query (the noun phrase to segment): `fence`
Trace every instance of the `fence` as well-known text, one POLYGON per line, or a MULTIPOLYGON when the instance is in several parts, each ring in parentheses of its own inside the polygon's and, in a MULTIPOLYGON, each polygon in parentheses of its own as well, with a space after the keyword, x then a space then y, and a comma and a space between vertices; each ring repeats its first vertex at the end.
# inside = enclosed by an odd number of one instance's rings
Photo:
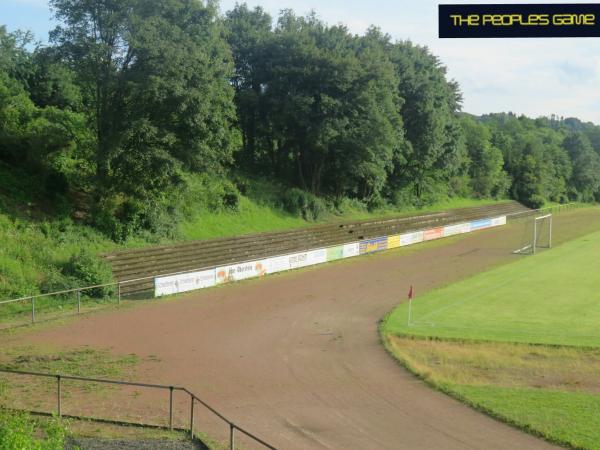
MULTIPOLYGON (((169 395, 168 424, 167 428, 151 424, 139 423, 135 424, 124 422, 111 421, 110 419, 92 418, 73 415, 63 416, 78 419, 101 421, 105 422, 109 421, 126 425, 132 425, 147 426, 174 429, 173 422, 173 395, 174 391, 179 391, 183 392, 189 396, 190 407, 189 412, 189 427, 184 430, 189 433, 191 439, 194 439, 194 425, 195 403, 200 404, 228 425, 229 429, 229 450, 235 450, 236 431, 241 433, 257 443, 269 449, 276 450, 276 448, 228 419, 190 391, 183 387, 121 381, 114 380, 98 379, 85 377, 14 370, 4 369, 0 369, 0 373, 4 373, 22 376, 30 376, 48 378, 52 378, 56 380, 56 413, 58 417, 63 417, 62 410, 62 399, 64 395, 62 391, 62 380, 71 380, 113 385, 130 386, 168 391, 169 395)), ((52 414, 47 411, 42 412, 37 411, 27 411, 38 414, 52 414)))
MULTIPOLYGON (((137 283, 141 281, 153 280, 160 278, 188 274, 201 271, 216 269, 215 265, 206 267, 198 268, 172 273, 148 276, 98 285, 77 288, 42 294, 27 296, 8 300, 0 301, 0 307, 6 305, 29 302, 30 304, 30 322, 35 323, 37 319, 36 299, 41 299, 68 295, 72 294, 75 298, 77 303, 76 314, 82 313, 82 293, 95 289, 112 287, 116 287, 116 301, 120 306, 122 299, 122 287, 128 284, 137 283)), ((566 204, 532 210, 506 214, 506 218, 512 221, 525 220, 535 214, 544 213, 559 213, 564 211, 587 206, 584 204, 574 203, 566 204)), ((237 265, 247 264, 257 261, 242 261, 235 264, 237 265)), ((339 245, 334 245, 321 248, 326 251, 331 248, 339 247, 339 245)), ((11 324, 5 324, 4 327, 10 327, 11 324)), ((64 314, 61 311, 56 314, 64 314)))

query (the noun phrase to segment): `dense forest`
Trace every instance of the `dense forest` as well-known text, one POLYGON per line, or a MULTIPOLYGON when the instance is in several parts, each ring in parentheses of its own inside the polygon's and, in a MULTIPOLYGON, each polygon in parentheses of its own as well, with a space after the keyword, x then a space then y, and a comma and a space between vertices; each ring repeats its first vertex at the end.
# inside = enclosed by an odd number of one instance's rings
POLYGON ((22 181, 33 195, 39 217, 63 216, 119 243, 140 235, 175 237, 177 226, 193 201, 208 209, 237 209, 251 178, 281 187, 276 200, 284 210, 310 221, 350 203, 372 210, 423 206, 444 198, 513 198, 535 208, 547 202, 600 201, 600 127, 571 118, 545 117, 534 119, 505 112, 478 117, 461 112, 461 87, 446 76, 446 69, 428 49, 408 41, 395 41, 375 27, 357 36, 341 25, 330 26, 313 14, 301 17, 286 9, 275 19, 258 7, 250 10, 244 3, 221 15, 216 1, 182 0, 147 2, 135 0, 49 0, 59 25, 50 34, 48 44, 36 43, 28 32, 10 32, 0 26, 0 191, 0 211, 17 216, 34 201, 18 199, 8 191, 22 181))

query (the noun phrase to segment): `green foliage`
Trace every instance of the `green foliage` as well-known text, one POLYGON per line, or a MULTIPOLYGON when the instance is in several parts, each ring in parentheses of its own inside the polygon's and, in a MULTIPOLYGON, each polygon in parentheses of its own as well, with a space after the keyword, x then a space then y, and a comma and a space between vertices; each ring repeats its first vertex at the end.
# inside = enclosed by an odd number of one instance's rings
POLYGON ((206 175, 193 177, 191 176, 186 177, 185 184, 185 189, 180 200, 180 208, 184 213, 187 218, 191 217, 198 209, 202 209, 210 213, 223 212, 234 212, 239 211, 241 198, 239 190, 234 184, 226 178, 222 178, 206 175))
POLYGON ((488 128, 484 125, 475 121, 468 116, 464 116, 461 122, 465 138, 465 143, 469 159, 468 170, 471 181, 472 192, 479 197, 484 198, 503 198, 506 194, 510 185, 510 180, 507 174, 504 170, 504 159, 501 150, 491 144, 491 133, 488 128))
POLYGON ((258 9, 250 11, 243 4, 228 14, 226 24, 230 31, 228 35, 236 64, 237 103, 244 140, 246 158, 283 180, 292 181, 296 187, 316 195, 328 194, 336 196, 346 195, 367 198, 382 191, 393 165, 393 161, 402 143, 402 126, 399 113, 400 101, 395 88, 397 81, 393 68, 378 43, 356 38, 343 26, 327 26, 313 15, 298 17, 288 10, 282 12, 275 30, 268 34, 270 18, 258 9), (253 50, 247 47, 254 42, 253 50))
POLYGON ((282 200, 284 209, 292 214, 301 216, 305 220, 319 220, 327 208, 325 202, 321 199, 310 193, 296 188, 291 188, 284 193, 282 200))
MULTIPOLYGON (((110 265, 88 251, 82 249, 78 254, 72 256, 63 268, 63 272, 68 276, 74 278, 84 286, 88 286, 108 284, 113 282, 112 271, 110 265)), ((93 297, 106 298, 114 293, 114 286, 106 286, 85 291, 85 294, 93 297)))
POLYGON ((178 196, 171 189, 153 199, 138 199, 129 197, 125 198, 117 196, 103 198, 96 204, 91 216, 91 223, 117 243, 122 244, 131 239, 138 238, 150 242, 156 243, 163 239, 173 239, 178 237, 177 227, 182 215, 179 208, 178 196))
POLYGON ((66 426, 58 419, 54 419, 47 421, 42 421, 34 419, 26 413, 13 412, 0 408, 0 450, 52 450, 61 449, 65 447, 68 432, 66 426))
MULTIPOLYGON (((122 216, 137 223, 131 227, 134 232, 146 223, 153 225, 149 205, 161 200, 166 191, 178 186, 182 178, 181 170, 223 172, 224 165, 230 163, 237 144, 237 132, 232 126, 235 116, 233 90, 226 79, 231 75, 232 67, 221 24, 217 17, 217 5, 212 2, 204 3, 191 0, 177 0, 169 2, 107 1, 99 9, 95 3, 70 0, 50 0, 60 24, 50 35, 58 56, 69 63, 69 67, 85 89, 83 108, 94 127, 94 187, 97 206, 94 212, 102 214, 107 197, 109 205, 124 196, 128 198, 120 206, 122 216)), ((129 234, 129 230, 120 230, 116 225, 114 233, 118 238, 129 234)), ((106 223, 106 217, 100 217, 99 222, 106 223)))
POLYGON ((408 41, 391 44, 386 41, 387 52, 399 78, 398 93, 403 100, 401 112, 405 130, 405 134, 408 145, 401 159, 397 161, 393 179, 397 185, 404 186, 413 185, 416 197, 420 197, 427 184, 439 180, 445 180, 457 174, 464 158, 463 150, 460 145, 461 134, 458 126, 456 113, 460 109, 461 95, 457 83, 446 80, 446 69, 436 57, 425 47, 417 46, 408 41))
POLYGON ((570 156, 573 163, 573 169, 570 181, 572 188, 572 193, 576 200, 589 202, 600 197, 600 155, 594 151, 588 138, 583 133, 571 133, 564 139, 563 146, 570 156))

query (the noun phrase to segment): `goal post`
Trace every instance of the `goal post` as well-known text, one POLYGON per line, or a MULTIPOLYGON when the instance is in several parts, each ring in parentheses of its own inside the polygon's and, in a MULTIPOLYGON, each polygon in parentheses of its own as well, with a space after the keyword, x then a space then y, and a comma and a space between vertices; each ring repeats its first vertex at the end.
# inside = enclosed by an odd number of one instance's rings
POLYGON ((534 229, 533 244, 533 253, 535 254, 537 248, 551 248, 552 244, 552 214, 548 214, 543 216, 537 217, 535 219, 534 229))
POLYGON ((535 254, 538 249, 552 247, 552 224, 553 214, 546 214, 541 216, 535 217, 532 221, 528 221, 528 225, 526 226, 523 240, 521 243, 521 247, 512 252, 516 254, 535 254))

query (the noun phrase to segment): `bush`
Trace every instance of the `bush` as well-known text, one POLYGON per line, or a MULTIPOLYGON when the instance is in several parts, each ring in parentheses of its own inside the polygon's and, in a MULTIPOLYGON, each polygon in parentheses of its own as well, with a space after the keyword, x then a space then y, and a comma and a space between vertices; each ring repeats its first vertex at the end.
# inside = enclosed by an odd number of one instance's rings
POLYGON ((4 409, 0 409, 0 449, 5 450, 18 450, 22 449, 33 450, 53 450, 65 448, 67 432, 66 426, 59 419, 52 419, 47 422, 36 421, 29 415, 25 413, 8 411, 4 409))
POLYGON ((448 184, 450 189, 450 195, 463 198, 471 198, 473 195, 473 190, 471 186, 471 181, 470 177, 466 175, 460 176, 455 176, 450 179, 448 184))
MULTIPOLYGON (((81 250, 78 254, 72 256, 62 269, 64 275, 78 281, 80 286, 86 286, 106 284, 114 281, 111 268, 108 264, 96 256, 85 250, 81 250)), ((114 292, 114 286, 97 288, 86 291, 87 295, 97 298, 106 298, 111 296, 114 292)))
POLYGON ((327 211, 327 207, 325 201, 310 193, 297 188, 291 188, 284 193, 282 199, 283 206, 285 210, 292 214, 298 215, 307 220, 318 220, 327 211))
POLYGON ((369 197, 367 201, 367 207, 369 212, 373 212, 384 208, 388 205, 385 199, 378 193, 369 197))
POLYGON ((40 283, 40 291, 43 293, 48 293, 66 290, 74 289, 82 286, 82 282, 73 276, 69 276, 63 273, 57 268, 53 266, 48 266, 44 272, 44 278, 40 283))
POLYGON ((538 209, 542 207, 544 205, 545 201, 543 197, 538 194, 534 194, 529 197, 529 198, 525 199, 523 203, 528 207, 534 209, 538 209))
POLYGON ((177 229, 180 219, 180 215, 175 201, 171 202, 163 199, 153 199, 139 200, 131 198, 119 201, 119 198, 104 199, 95 206, 92 215, 92 224, 117 243, 122 243, 135 236, 140 236, 150 242, 159 242, 162 237, 172 239, 177 237, 177 229))
POLYGON ((222 203, 224 207, 230 210, 235 211, 239 211, 240 198, 239 193, 235 187, 229 184, 225 186, 225 191, 222 197, 222 203))

